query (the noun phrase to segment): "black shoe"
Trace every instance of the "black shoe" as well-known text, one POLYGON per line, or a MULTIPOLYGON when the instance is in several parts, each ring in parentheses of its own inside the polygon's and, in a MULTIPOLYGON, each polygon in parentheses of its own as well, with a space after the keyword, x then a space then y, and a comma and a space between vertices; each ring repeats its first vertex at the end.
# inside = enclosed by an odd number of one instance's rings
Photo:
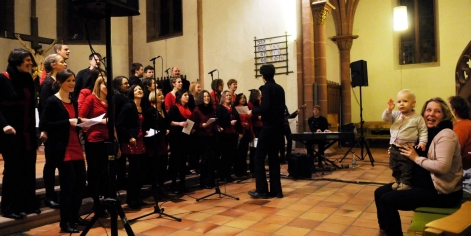
POLYGON ((74 224, 75 223, 81 226, 87 226, 90 222, 90 221, 80 218, 82 217, 78 217, 74 220, 74 224))
POLYGON ((45 205, 45 206, 55 209, 59 209, 60 207, 59 203, 56 202, 50 199, 44 199, 45 205))
POLYGON ((38 215, 41 214, 41 210, 38 208, 39 209, 28 210, 24 212, 27 214, 33 214, 33 213, 38 215))
POLYGON ((268 195, 268 196, 273 197, 279 198, 283 198, 283 193, 282 192, 274 193, 270 192, 268 195))
POLYGON ((105 210, 100 210, 102 211, 95 212, 95 216, 96 215, 100 218, 107 218, 111 216, 107 213, 107 211, 105 210))
POLYGON ((136 201, 129 201, 131 202, 127 202, 128 207, 132 209, 141 209, 141 205, 136 201))
POLYGON ((141 200, 140 199, 137 203, 141 206, 145 206, 149 205, 149 204, 141 200))
POLYGON ((268 197, 266 193, 259 193, 255 191, 249 191, 248 193, 252 198, 257 199, 267 199, 268 197))
POLYGON ((72 227, 71 227, 69 223, 65 223, 67 224, 61 224, 60 227, 62 232, 71 233, 78 233, 80 232, 76 229, 72 227))
POLYGON ((17 213, 10 213, 8 214, 3 214, 3 217, 9 218, 17 220, 24 219, 25 216, 21 214, 17 213))
POLYGON ((201 188, 206 189, 211 189, 215 187, 208 185, 201 184, 203 185, 200 185, 201 188))

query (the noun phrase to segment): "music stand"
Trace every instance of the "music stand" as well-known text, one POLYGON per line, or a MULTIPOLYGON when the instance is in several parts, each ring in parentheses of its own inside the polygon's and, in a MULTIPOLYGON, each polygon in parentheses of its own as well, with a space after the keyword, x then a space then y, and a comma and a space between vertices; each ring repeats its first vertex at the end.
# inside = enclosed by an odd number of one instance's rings
POLYGON ((216 174, 216 181, 215 192, 213 193, 200 198, 197 198, 196 200, 197 202, 201 200, 205 199, 216 194, 219 194, 219 198, 222 198, 222 196, 226 196, 232 198, 236 200, 239 200, 239 198, 235 196, 230 195, 222 192, 221 191, 219 187, 219 178, 217 177, 218 175, 216 174))
POLYGON ((366 141, 365 140, 363 126, 364 122, 362 114, 363 113, 362 102, 362 87, 360 84, 359 88, 360 94, 360 137, 356 140, 355 144, 350 147, 345 154, 341 159, 339 162, 341 163, 348 154, 350 151, 354 155, 353 159, 356 155, 357 156, 353 151, 351 151, 354 146, 360 145, 361 151, 361 153, 360 160, 364 160, 366 155, 368 155, 370 161, 372 166, 374 166, 374 160, 368 145, 366 141), (363 149, 365 146, 367 153, 363 154, 363 149))

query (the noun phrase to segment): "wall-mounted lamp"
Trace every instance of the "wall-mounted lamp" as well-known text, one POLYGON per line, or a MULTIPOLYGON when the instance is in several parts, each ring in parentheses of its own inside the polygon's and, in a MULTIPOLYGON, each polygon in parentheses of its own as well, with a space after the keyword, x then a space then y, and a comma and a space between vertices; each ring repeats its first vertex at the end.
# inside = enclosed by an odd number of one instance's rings
POLYGON ((394 30, 397 31, 402 31, 407 29, 408 27, 407 6, 398 6, 394 8, 394 30))

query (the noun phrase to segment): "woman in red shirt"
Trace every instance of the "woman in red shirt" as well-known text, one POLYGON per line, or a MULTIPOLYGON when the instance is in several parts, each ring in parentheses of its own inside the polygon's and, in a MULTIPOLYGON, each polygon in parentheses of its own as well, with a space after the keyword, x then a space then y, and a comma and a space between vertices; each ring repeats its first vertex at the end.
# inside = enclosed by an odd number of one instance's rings
POLYGON ((168 120, 170 124, 169 141, 171 154, 169 160, 169 173, 172 180, 172 187, 175 194, 183 193, 188 191, 185 184, 186 162, 189 152, 190 136, 182 131, 188 124, 187 120, 190 119, 192 113, 188 106, 189 98, 189 93, 184 89, 176 91, 176 104, 169 109, 168 114, 168 120), (178 188, 176 182, 176 181, 178 175, 180 180, 178 188))
POLYGON ((214 118, 215 115, 212 100, 209 92, 205 90, 200 93, 196 99, 196 103, 197 105, 191 116, 191 120, 195 122, 193 127, 194 131, 193 135, 194 137, 196 152, 201 155, 200 182, 200 186, 203 188, 213 188, 215 179, 214 174, 217 161, 215 153, 215 148, 214 123, 208 123, 209 119, 214 118))
POLYGON ((242 136, 242 128, 239 115, 235 108, 232 105, 232 95, 227 91, 222 92, 221 103, 216 109, 217 127, 219 134, 219 145, 221 149, 221 157, 219 165, 219 177, 224 179, 228 182, 232 182, 234 180, 231 176, 231 164, 235 161, 236 157, 237 147, 238 141, 242 136))
MULTIPOLYGON (((257 89, 252 89, 249 98, 248 106, 249 110, 253 110, 255 108, 260 107, 261 95, 260 91, 257 89)), ((254 138, 258 138, 260 132, 263 125, 260 115, 255 116, 251 116, 253 135, 254 133, 254 138)), ((256 149, 256 147, 252 147, 252 145, 251 144, 249 158, 250 159, 249 166, 250 171, 252 175, 253 178, 254 175, 254 160, 256 149)))
POLYGON ((165 99, 165 107, 166 111, 169 111, 172 106, 176 104, 176 92, 182 89, 183 83, 182 84, 182 79, 179 77, 172 77, 170 80, 170 82, 172 86, 172 91, 166 94, 165 99))
MULTIPOLYGON (((106 77, 99 77, 96 81, 91 95, 87 97, 79 111, 79 118, 84 122, 88 121, 89 119, 104 115, 100 123, 94 125, 89 128, 86 133, 86 139, 85 150, 88 169, 87 174, 88 185, 94 202, 94 212, 102 217, 107 217, 108 215, 105 210, 101 206, 99 196, 109 197, 111 193, 108 192, 109 186, 109 178, 107 169, 108 165, 108 145, 109 137, 107 123, 107 117, 108 103, 106 98, 107 94, 106 81, 106 77)), ((117 157, 121 156, 119 149, 117 157)))
POLYGON ((79 211, 82 201, 86 178, 85 173, 85 165, 83 153, 78 134, 80 130, 76 125, 79 123, 77 102, 69 97, 73 91, 75 84, 75 74, 71 71, 66 69, 57 73, 56 82, 60 89, 55 95, 48 98, 41 116, 40 123, 40 130, 48 132, 48 145, 50 149, 51 160, 59 166, 59 173, 61 193, 60 216, 60 227, 63 232, 72 233, 80 232, 76 229, 75 224, 86 225, 89 223, 79 217, 79 211))
POLYGON ((144 122, 143 109, 141 103, 144 93, 140 85, 136 84, 130 87, 127 93, 127 96, 130 101, 123 106, 120 113, 117 118, 116 123, 116 127, 121 146, 121 150, 123 157, 127 157, 129 164, 128 168, 127 189, 127 199, 126 201, 129 207, 133 209, 140 209, 145 203, 141 200, 140 195, 141 181, 144 176, 146 176, 144 163, 146 151, 144 143, 144 138, 145 132, 143 129, 143 120, 144 122))
MULTIPOLYGON (((235 176, 239 177, 248 176, 247 169, 247 156, 249 147, 249 143, 254 137, 252 128, 252 124, 251 115, 247 114, 239 114, 242 127, 242 137, 239 142, 237 149, 237 154, 234 167, 235 176)), ((235 104, 233 105, 236 107, 241 106, 239 107, 247 106, 247 97, 241 93, 237 95, 235 104)))

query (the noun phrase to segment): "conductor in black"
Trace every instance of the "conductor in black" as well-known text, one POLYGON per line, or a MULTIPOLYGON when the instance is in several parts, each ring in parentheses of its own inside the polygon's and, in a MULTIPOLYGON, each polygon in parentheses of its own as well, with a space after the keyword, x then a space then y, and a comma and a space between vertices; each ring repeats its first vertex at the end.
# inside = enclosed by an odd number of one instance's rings
POLYGON ((255 167, 256 191, 249 191, 248 194, 253 198, 265 198, 272 197, 283 198, 280 177, 280 161, 278 155, 280 145, 284 145, 284 139, 283 135, 284 125, 285 93, 283 88, 274 81, 275 67, 271 64, 267 64, 260 67, 260 73, 265 84, 261 90, 262 97, 261 100, 261 106, 252 110, 252 115, 261 115, 263 126, 260 132, 255 157, 255 167), (270 191, 268 191, 268 185, 266 177, 264 162, 268 153, 270 191))

